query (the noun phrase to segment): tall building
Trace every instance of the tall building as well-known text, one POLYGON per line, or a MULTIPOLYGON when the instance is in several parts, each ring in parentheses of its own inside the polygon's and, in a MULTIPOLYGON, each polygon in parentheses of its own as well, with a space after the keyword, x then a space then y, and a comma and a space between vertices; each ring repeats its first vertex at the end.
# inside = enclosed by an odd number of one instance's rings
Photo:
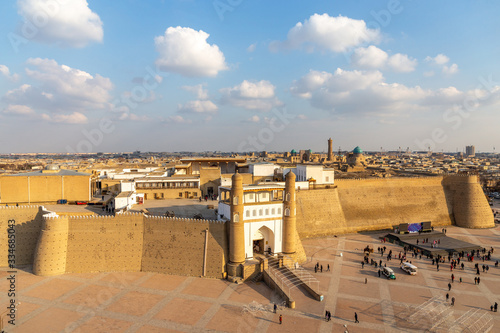
POLYGON ((466 156, 469 157, 474 157, 475 155, 475 146, 471 145, 472 146, 466 146, 466 156))

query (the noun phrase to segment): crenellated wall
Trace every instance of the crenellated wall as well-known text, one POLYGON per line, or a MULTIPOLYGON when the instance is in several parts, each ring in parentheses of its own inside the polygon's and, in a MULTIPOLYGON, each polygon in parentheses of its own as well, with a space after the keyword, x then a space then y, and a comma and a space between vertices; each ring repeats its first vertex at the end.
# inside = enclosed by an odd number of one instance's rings
POLYGON ((144 250, 142 260, 142 271, 148 271, 195 276, 203 276, 205 248, 205 242, 207 239, 207 252, 205 276, 222 278, 227 258, 227 247, 226 226, 224 222, 191 219, 156 217, 145 216, 144 250))
POLYGON ((46 276, 69 273, 124 271, 147 271, 183 275, 216 277, 220 278, 224 276, 227 253, 227 240, 224 222, 178 218, 152 217, 138 213, 126 213, 113 216, 56 216, 44 217, 33 263, 34 274, 46 276), (205 230, 208 230, 208 238, 206 258, 206 270, 204 276, 205 250, 205 230))
MULTIPOLYGON (((126 213, 113 216, 65 215, 48 212, 41 206, 0 206, 0 250, 8 254, 8 220, 15 220, 16 249, 16 266, 33 264, 33 273, 41 275, 54 275, 66 273, 124 271, 146 271, 195 276, 222 277, 227 272, 228 252, 228 232, 226 223, 217 221, 159 217, 154 217, 140 213, 126 213)), ((349 180, 336 180, 336 187, 329 189, 305 190, 296 192, 297 228, 297 246, 296 259, 301 261, 306 258, 299 238, 315 237, 343 233, 391 228, 400 223, 412 223, 431 221, 433 225, 456 225, 469 228, 486 228, 494 226, 493 215, 476 176, 442 176, 440 177, 349 180)), ((8 265, 7 255, 3 255, 0 264, 3 268, 8 265)))

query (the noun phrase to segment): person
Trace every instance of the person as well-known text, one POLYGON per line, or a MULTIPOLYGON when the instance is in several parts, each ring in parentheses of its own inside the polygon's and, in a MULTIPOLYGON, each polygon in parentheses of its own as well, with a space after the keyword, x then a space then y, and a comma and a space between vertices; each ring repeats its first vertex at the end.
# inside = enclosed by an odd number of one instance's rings
POLYGON ((323 266, 321 264, 320 268, 320 272, 324 271, 323 270, 323 266))
POLYGON ((381 271, 379 268, 378 272, 378 276, 381 277, 381 271))
POLYGON ((317 266, 314 267, 315 273, 317 273, 317 266))
POLYGON ((447 293, 446 296, 446 301, 448 301, 449 297, 449 293, 447 293))
POLYGON ((452 275, 451 273, 451 279, 453 284, 454 282, 454 278, 455 278, 453 273, 452 275))
POLYGON ((477 283, 477 277, 474 278, 475 286, 477 283))
POLYGON ((328 320, 326 321, 330 321, 331 319, 331 313, 332 312, 328 311, 328 320))
POLYGON ((325 320, 328 321, 328 310, 326 310, 325 313, 325 320))
POLYGON ((274 313, 278 312, 277 311, 277 306, 275 302, 274 307, 274 313))
POLYGON ((451 283, 448 283, 449 292, 451 289, 451 283))
POLYGON ((498 303, 496 301, 494 304, 494 312, 497 312, 498 307, 498 303))
POLYGON ((356 312, 355 313, 354 317, 355 315, 355 323, 359 323, 358 316, 356 312))
POLYGON ((452 297, 451 300, 451 306, 454 306, 455 301, 455 297, 452 297))
POLYGON ((280 326, 282 323, 282 316, 280 313, 279 320, 280 326))
POLYGON ((327 267, 327 271, 330 271, 330 267, 328 263, 327 267))
POLYGON ((367 284, 367 278, 365 278, 365 284, 367 284))
POLYGON ((477 283, 479 286, 480 282, 480 277, 478 277, 477 279, 477 283))
POLYGON ((364 268, 364 262, 363 261, 361 262, 362 268, 364 268))
POLYGON ((462 278, 461 276, 459 280, 460 282, 461 284, 462 282, 462 278))

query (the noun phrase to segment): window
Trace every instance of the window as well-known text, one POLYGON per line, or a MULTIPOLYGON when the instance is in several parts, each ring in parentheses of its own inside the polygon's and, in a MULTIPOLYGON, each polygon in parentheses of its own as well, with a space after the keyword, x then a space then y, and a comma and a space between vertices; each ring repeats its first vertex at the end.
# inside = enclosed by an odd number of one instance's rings
POLYGON ((286 193, 286 200, 284 201, 290 201, 291 197, 290 193, 286 193))
POLYGON ((254 198, 254 194, 252 193, 250 193, 248 194, 249 200, 253 200, 254 198))
POLYGON ((281 214, 281 208, 279 208, 281 207, 277 208, 277 214, 281 214))
POLYGON ((193 192, 193 197, 197 197, 197 192, 193 192))
POLYGON ((182 198, 183 194, 182 192, 179 192, 179 197, 182 198))
POLYGON ((286 208, 284 212, 284 215, 288 217, 289 215, 290 217, 290 209, 288 208, 286 208))
POLYGON ((266 216, 269 215, 269 208, 266 208, 265 213, 266 216))
POLYGON ((256 216, 257 215, 257 211, 255 210, 253 210, 253 214, 251 215, 256 216))
POLYGON ((259 209, 259 216, 262 216, 263 214, 263 209, 259 209))
POLYGON ((233 216, 233 222, 239 222, 239 214, 237 213, 236 212, 233 216))
POLYGON ((239 196, 238 198, 237 196, 233 198, 233 205, 238 205, 239 200, 239 196))
POLYGON ((329 182, 329 176, 326 176, 326 182, 329 182))
POLYGON ((246 217, 250 217, 250 212, 248 209, 246 212, 246 217))
POLYGON ((271 213, 273 215, 277 214, 276 213, 276 212, 275 208, 272 208, 271 213))

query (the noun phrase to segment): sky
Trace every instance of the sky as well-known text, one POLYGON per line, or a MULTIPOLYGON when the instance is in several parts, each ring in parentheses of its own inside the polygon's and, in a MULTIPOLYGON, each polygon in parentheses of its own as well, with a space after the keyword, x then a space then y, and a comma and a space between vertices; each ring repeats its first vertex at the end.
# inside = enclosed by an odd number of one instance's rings
POLYGON ((466 145, 474 145, 479 152, 498 152, 500 115, 500 29, 498 21, 500 3, 493 1, 349 1, 171 0, 129 1, 93 0, 19 0, 0 3, 0 153, 52 152, 67 153, 153 151, 285 151, 304 149, 326 152, 328 138, 332 137, 334 149, 351 150, 357 145, 366 151, 408 149, 452 152, 463 151, 466 145))

